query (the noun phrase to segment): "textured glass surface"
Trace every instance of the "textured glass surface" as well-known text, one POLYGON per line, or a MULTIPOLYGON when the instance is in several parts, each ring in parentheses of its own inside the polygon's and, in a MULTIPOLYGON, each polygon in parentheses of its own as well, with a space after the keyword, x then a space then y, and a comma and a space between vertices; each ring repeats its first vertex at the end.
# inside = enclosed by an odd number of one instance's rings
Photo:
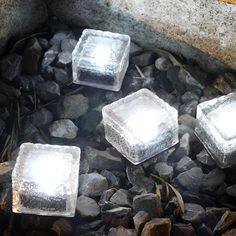
POLYGON ((198 120, 195 132, 198 137, 209 152, 216 161, 220 167, 224 168, 236 164, 236 114, 236 93, 232 93, 227 95, 204 102, 198 105, 197 112, 197 120, 198 120))
POLYGON ((96 30, 85 29, 82 35, 72 54, 73 81, 78 84, 101 88, 115 91, 119 91, 123 81, 124 76, 128 66, 129 60, 130 37, 126 35, 96 30))
POLYGON ((178 132, 177 111, 153 93, 147 89, 142 89, 105 107, 104 107, 102 112, 106 139, 121 153, 134 164, 138 164, 169 148, 178 142, 178 132))
POLYGON ((24 213, 40 215, 63 216, 74 217, 75 211, 78 188, 79 160, 80 162, 80 149, 77 147, 52 145, 24 143, 20 146, 20 151, 18 155, 12 178, 13 190, 13 212, 20 213, 24 213))

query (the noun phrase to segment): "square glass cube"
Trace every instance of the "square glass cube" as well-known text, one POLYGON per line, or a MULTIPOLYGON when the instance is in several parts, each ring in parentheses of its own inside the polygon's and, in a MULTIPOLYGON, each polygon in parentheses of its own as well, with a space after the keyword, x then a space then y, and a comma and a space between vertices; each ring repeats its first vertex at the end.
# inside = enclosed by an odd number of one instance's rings
POLYGON ((57 216, 73 217, 75 213, 76 204, 78 189, 79 168, 80 160, 80 147, 65 146, 25 143, 20 146, 20 150, 16 162, 12 177, 13 193, 13 212, 18 213, 34 214, 38 215, 57 216))
POLYGON ((220 167, 224 168, 236 164, 236 100, 236 93, 232 93, 227 95, 204 102, 198 105, 197 110, 197 124, 195 130, 196 135, 220 167))
POLYGON ((121 87, 123 80, 125 74, 128 67, 129 59, 130 41, 130 37, 126 35, 104 31, 85 29, 74 50, 73 50, 72 56, 73 82, 79 84, 84 85, 115 91, 119 91, 121 87))
POLYGON ((142 89, 130 95, 104 107, 102 111, 105 131, 105 136, 108 141, 133 164, 138 164, 175 145, 178 141, 178 115, 176 110, 153 93, 147 89, 142 89))

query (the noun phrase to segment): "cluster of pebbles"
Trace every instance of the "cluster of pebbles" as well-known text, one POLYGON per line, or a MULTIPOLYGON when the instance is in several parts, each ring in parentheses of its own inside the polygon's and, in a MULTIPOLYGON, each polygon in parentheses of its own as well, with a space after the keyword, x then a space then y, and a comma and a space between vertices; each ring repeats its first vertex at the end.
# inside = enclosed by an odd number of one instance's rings
POLYGON ((0 185, 0 235, 29 235, 45 236, 49 235, 124 236, 169 236, 209 236, 213 235, 236 236, 236 166, 220 170, 194 134, 196 108, 199 103, 232 91, 236 89, 236 79, 232 71, 220 75, 206 73, 191 61, 180 58, 176 59, 167 52, 145 50, 132 42, 130 54, 130 64, 120 91, 114 92, 72 84, 71 55, 83 29, 71 29, 65 25, 50 22, 47 31, 20 41, 0 60, 0 140, 1 144, 0 185), (19 145, 25 142, 80 146, 82 150, 79 187, 75 218, 46 217, 20 214, 13 214, 11 210, 11 173, 19 145), (142 88, 148 88, 179 111, 179 144, 164 152, 137 166, 132 165, 105 140, 101 111, 104 106, 142 88), (182 204, 181 198, 184 203, 184 213, 182 204))

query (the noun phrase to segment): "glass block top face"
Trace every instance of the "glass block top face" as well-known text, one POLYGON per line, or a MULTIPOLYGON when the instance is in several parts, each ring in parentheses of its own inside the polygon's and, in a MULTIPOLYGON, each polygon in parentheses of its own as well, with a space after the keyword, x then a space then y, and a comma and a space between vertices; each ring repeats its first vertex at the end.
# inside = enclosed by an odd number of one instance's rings
POLYGON ((129 46, 130 42, 129 36, 108 32, 99 31, 95 30, 84 30, 82 35, 73 53, 78 55, 78 62, 77 66, 81 69, 88 69, 92 71, 109 74, 115 73, 119 66, 123 56, 129 46))
POLYGON ((119 126, 123 133, 129 143, 134 145, 138 144, 143 143, 143 144, 153 142, 158 140, 158 136, 160 136, 170 130, 172 126, 175 126, 177 118, 177 111, 155 95, 147 89, 142 89, 137 92, 130 95, 118 101, 106 106, 103 111, 104 116, 107 116, 113 122, 119 126))
POLYGON ((214 128, 217 132, 224 140, 229 141, 235 139, 236 141, 236 128, 235 124, 236 118, 236 93, 231 93, 231 94, 205 102, 199 105, 199 109, 201 109, 203 113, 206 117, 208 121, 214 128))
POLYGON ((80 149, 76 147, 59 146, 55 145, 25 143, 21 145, 20 150, 13 173, 13 212, 20 213, 26 213, 42 215, 74 216, 78 189, 78 179, 80 155, 80 149))

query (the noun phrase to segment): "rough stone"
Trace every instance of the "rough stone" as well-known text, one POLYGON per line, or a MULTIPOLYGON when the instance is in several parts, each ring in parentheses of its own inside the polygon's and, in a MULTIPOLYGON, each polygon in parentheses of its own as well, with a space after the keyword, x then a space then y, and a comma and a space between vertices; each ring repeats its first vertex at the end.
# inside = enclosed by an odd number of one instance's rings
POLYGON ((102 151, 95 149, 91 147, 86 147, 85 150, 84 154, 87 159, 89 160, 90 168, 93 169, 101 170, 105 169, 110 170, 123 170, 125 169, 125 165, 121 157, 119 156, 112 155, 108 150, 102 151))
POLYGON ((53 45, 60 46, 62 41, 62 40, 70 38, 72 35, 72 33, 70 32, 64 31, 66 32, 59 32, 53 35, 53 37, 49 40, 51 41, 49 41, 51 45, 53 45))
MULTIPOLYGON (((103 225, 103 221, 101 220, 95 220, 90 222, 86 221, 84 222, 80 222, 76 228, 76 235, 81 235, 81 234, 89 231, 92 232, 93 230, 97 230, 103 225)), ((96 233, 95 236, 97 236, 96 233)))
POLYGON ((230 196, 236 199, 236 184, 235 184, 231 186, 228 186, 226 189, 226 193, 230 196))
POLYGON ((9 161, 11 162, 4 162, 0 163, 0 185, 7 183, 10 183, 11 181, 11 177, 12 171, 14 167, 15 162, 13 161, 9 161))
POLYGON ((95 131, 96 126, 100 123, 102 119, 102 115, 101 112, 94 110, 88 112, 79 118, 79 124, 78 126, 81 133, 81 134, 86 135, 88 135, 95 131))
POLYGON ((79 193, 83 195, 91 197, 95 196, 99 196, 101 195, 103 191, 107 190, 108 186, 108 183, 105 177, 97 173, 92 173, 88 174, 84 174, 80 175, 79 182, 79 193))
POLYGON ((100 207, 101 206, 104 206, 106 202, 110 201, 110 199, 112 196, 117 190, 115 188, 111 188, 103 192, 98 203, 100 207))
POLYGON ((214 160, 210 155, 204 148, 201 152, 196 155, 197 160, 201 163, 207 166, 215 166, 216 164, 214 160))
POLYGON ((201 187, 200 186, 201 191, 208 193, 214 193, 221 184, 223 184, 223 183, 225 179, 225 175, 223 171, 218 168, 215 168, 203 177, 201 187))
POLYGON ((1 0, 0 3, 1 7, 0 12, 1 19, 0 40, 0 53, 2 53, 6 44, 8 39, 12 37, 21 35, 25 33, 31 32, 41 26, 47 18, 47 10, 46 6, 43 1, 39 0, 8 0, 10 1, 1 0))
POLYGON ((170 219, 164 218, 155 218, 145 224, 144 228, 141 234, 141 236, 161 236, 165 235, 166 236, 170 236, 171 234, 171 223, 170 219))
POLYGON ((39 62, 41 57, 41 53, 42 49, 37 39, 35 38, 33 38, 28 40, 27 46, 24 51, 22 57, 22 67, 24 72, 30 75, 36 75, 39 71, 39 62))
POLYGON ((94 199, 93 199, 82 195, 78 197, 76 205, 76 209, 81 217, 83 218, 87 218, 91 217, 92 218, 98 216, 100 213, 100 208, 94 199))
POLYGON ((49 101, 55 99, 57 99, 60 95, 60 88, 58 84, 56 82, 52 81, 48 81, 43 83, 38 83, 36 89, 37 94, 40 99, 44 101, 49 101))
POLYGON ((0 137, 1 135, 4 130, 6 126, 6 124, 4 120, 0 118, 0 137))
POLYGON ((205 211, 203 207, 197 204, 191 203, 186 203, 185 206, 185 213, 180 217, 185 221, 193 224, 197 224, 199 223, 204 219, 205 215, 205 211))
POLYGON ((209 1, 195 0, 191 0, 186 4, 180 0, 170 1, 133 1, 125 2, 122 0, 100 0, 95 2, 91 0, 82 1, 72 0, 64 2, 63 0, 58 1, 54 0, 47 1, 47 2, 52 13, 62 20, 74 25, 83 24, 88 26, 94 28, 128 34, 139 44, 144 47, 162 48, 173 52, 177 55, 181 54, 185 57, 195 59, 202 67, 214 72, 225 70, 227 67, 222 62, 228 64, 234 68, 236 67, 235 52, 234 32, 236 19, 235 6, 217 1, 213 0, 209 1), (169 17, 170 14, 166 14, 166 9, 175 17, 169 17), (229 32, 231 33, 225 34, 221 32, 229 32))
POLYGON ((159 57, 155 62, 155 67, 160 71, 167 71, 169 69, 174 65, 172 63, 168 58, 164 57, 159 57))
POLYGON ((73 139, 77 136, 78 129, 77 127, 71 120, 67 119, 60 119, 62 120, 57 120, 52 123, 49 127, 49 131, 51 136, 56 137, 62 138, 73 139))
POLYGON ((88 98, 80 94, 75 94, 77 95, 72 95, 63 97, 60 101, 58 105, 58 116, 59 118, 70 119, 75 119, 82 115, 86 113, 88 109, 88 98))
POLYGON ((129 226, 131 219, 131 208, 123 207, 120 207, 112 209, 103 211, 102 212, 102 219, 105 223, 105 224, 109 225, 113 227, 120 226, 120 225, 125 227, 129 226))
POLYGON ((137 232, 133 229, 127 229, 122 226, 120 226, 116 228, 111 228, 108 233, 108 236, 137 236, 137 232))
POLYGON ((177 173, 181 173, 189 170, 192 168, 197 166, 195 162, 190 158, 188 156, 184 156, 177 164, 175 168, 175 170, 177 173))
POLYGON ((227 230, 224 234, 223 232, 222 236, 235 236, 236 234, 236 228, 230 230, 227 230))
POLYGON ((191 91, 188 91, 184 93, 181 97, 182 104, 183 103, 187 103, 193 100, 196 101, 200 100, 199 99, 199 96, 195 93, 191 91))
POLYGON ((57 57, 56 65, 59 67, 62 67, 63 68, 70 65, 72 61, 72 56, 71 52, 65 51, 61 52, 60 52, 57 57))
POLYGON ((77 43, 78 42, 74 39, 68 38, 66 38, 62 40, 61 43, 61 49, 62 51, 66 51, 72 53, 72 52, 74 49, 77 43))
POLYGON ((45 108, 40 108, 42 109, 39 109, 33 113, 31 115, 27 116, 27 121, 28 119, 30 123, 31 122, 34 126, 38 127, 42 127, 52 122, 53 120, 53 115, 50 111, 45 108))
POLYGON ((181 105, 179 109, 180 114, 188 114, 194 117, 196 116, 196 110, 198 103, 199 102, 195 100, 191 100, 193 101, 190 101, 181 105))
POLYGON ((212 230, 207 226, 203 223, 203 224, 200 225, 197 230, 197 235, 206 236, 212 236, 213 234, 212 230))
POLYGON ((196 124, 196 119, 192 116, 188 114, 182 114, 184 115, 180 115, 178 119, 179 123, 187 126, 193 129, 194 131, 196 124))
MULTIPOLYGON (((71 235, 73 231, 73 227, 71 222, 67 219, 63 218, 59 218, 61 219, 56 220, 53 224, 51 228, 51 229, 54 233, 54 234, 58 236, 61 235, 71 235)), ((48 236, 46 235, 37 235, 37 234, 34 236, 48 236)))
POLYGON ((131 60, 135 65, 143 67, 146 66, 153 64, 154 64, 156 58, 156 54, 152 52, 144 52, 139 55, 135 56, 133 56, 131 60))
POLYGON ((44 54, 44 57, 41 64, 42 68, 44 69, 52 64, 55 60, 59 52, 59 47, 55 45, 53 46, 47 50, 44 54))
POLYGON ((135 228, 137 232, 141 233, 141 232, 143 228, 146 223, 147 222, 151 219, 148 213, 144 211, 139 211, 138 214, 137 212, 133 218, 135 228))
POLYGON ((168 165, 164 162, 160 162, 160 163, 155 164, 154 168, 156 173, 162 178, 168 181, 170 181, 172 179, 173 173, 173 167, 168 165))
POLYGON ((68 83, 72 80, 71 79, 67 71, 66 70, 61 68, 55 68, 57 67, 53 68, 54 74, 54 79, 58 84, 63 85, 67 84, 68 83))
POLYGON ((109 188, 113 187, 115 188, 119 188, 120 186, 120 178, 115 175, 110 171, 106 170, 103 170, 99 173, 102 175, 106 178, 108 182, 109 188))
MULTIPOLYGON (((22 68, 21 64, 22 60, 22 56, 19 55, 15 53, 11 53, 4 57, 0 62, 0 74, 2 78, 12 81, 13 79, 21 73, 22 68)), ((0 44, 1 46, 1 41, 0 44)))
POLYGON ((133 206, 134 212, 145 211, 153 218, 156 217, 160 217, 161 213, 161 202, 159 198, 156 194, 150 193, 146 194, 144 194, 138 195, 133 198, 133 206))
POLYGON ((174 180, 174 182, 175 182, 183 188, 190 191, 197 192, 198 192, 204 176, 202 171, 201 168, 197 167, 193 167, 193 168, 178 175, 174 180))
POLYGON ((192 225, 190 224, 176 223, 178 224, 173 224, 173 231, 172 231, 174 236, 196 236, 195 231, 192 225))
POLYGON ((129 193, 128 191, 123 189, 120 189, 118 190, 114 193, 110 199, 111 202, 116 204, 120 206, 132 207, 130 206, 132 206, 131 197, 130 199, 129 193))

